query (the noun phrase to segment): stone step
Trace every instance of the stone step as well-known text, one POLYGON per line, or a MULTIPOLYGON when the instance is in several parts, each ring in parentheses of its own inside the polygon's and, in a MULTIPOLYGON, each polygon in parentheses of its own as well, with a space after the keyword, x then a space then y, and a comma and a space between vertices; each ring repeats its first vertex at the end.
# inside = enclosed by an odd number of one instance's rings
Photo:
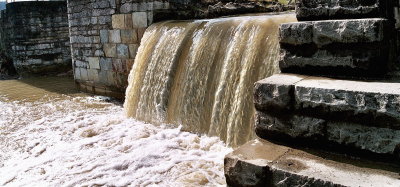
POLYGON ((297 17, 299 21, 318 20, 339 19, 370 18, 374 17, 389 18, 393 18, 393 2, 390 0, 297 0, 296 7, 296 11, 297 17))
POLYGON ((276 144, 260 139, 256 139, 240 147, 225 157, 225 175, 227 180, 228 186, 364 186, 400 186, 400 177, 398 173, 400 169, 397 165, 393 166, 388 164, 366 160, 346 158, 340 155, 332 154, 314 150, 304 149, 302 150, 276 144))
POLYGON ((279 74, 260 81, 255 84, 255 89, 254 93, 257 112, 256 119, 256 131, 259 136, 263 137, 284 135, 293 138, 319 140, 336 144, 345 147, 368 151, 374 153, 392 155, 399 158, 400 148, 400 83, 391 83, 338 80, 318 77, 305 76, 289 74, 279 74))
POLYGON ((343 76, 377 76, 386 72, 387 68, 395 58, 391 57, 393 52, 389 49, 394 40, 389 29, 389 23, 387 19, 377 18, 369 19, 330 20, 326 21, 315 21, 292 23, 282 24, 280 28, 280 34, 281 54, 280 67, 282 72, 293 73, 343 76))

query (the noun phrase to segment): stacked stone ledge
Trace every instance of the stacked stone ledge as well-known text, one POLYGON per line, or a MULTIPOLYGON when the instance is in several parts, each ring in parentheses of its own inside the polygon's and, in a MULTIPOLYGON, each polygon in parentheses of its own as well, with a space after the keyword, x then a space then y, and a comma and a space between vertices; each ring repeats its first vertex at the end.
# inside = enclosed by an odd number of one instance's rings
POLYGON ((275 135, 279 135, 283 134, 293 138, 307 138, 311 140, 317 140, 324 143, 330 142, 327 147, 331 145, 341 145, 360 150, 366 150, 373 153, 394 155, 398 157, 400 146, 400 83, 392 83, 365 82, 325 79, 317 77, 309 77, 287 74, 279 74, 256 83, 255 98, 255 105, 257 110, 256 121, 256 133, 263 138, 269 138, 275 135))
POLYGON ((260 136, 266 138, 275 136, 306 140, 319 140, 321 144, 329 144, 357 151, 391 155, 395 158, 399 158, 400 146, 399 137, 400 115, 400 84, 396 83, 349 81, 352 79, 371 79, 385 76, 388 72, 390 67, 396 66, 398 54, 396 44, 396 29, 394 23, 396 18, 390 17, 393 7, 388 8, 389 1, 339 1, 335 0, 307 1, 300 0, 297 4, 297 15, 300 20, 330 19, 283 24, 280 29, 281 59, 279 66, 283 73, 297 73, 302 75, 281 74, 256 83, 255 90, 255 105, 257 110, 256 123, 256 133, 260 136), (305 77, 310 75, 338 77, 350 80, 338 80, 320 77, 305 77), (338 9, 348 11, 343 14, 338 9), (370 18, 371 14, 378 18, 370 18), (318 13, 312 14, 316 9, 318 13), (350 19, 337 19, 346 17, 350 19))
POLYGON ((395 4, 395 0, 297 0, 296 10, 296 14, 299 21, 327 20, 338 19, 361 18, 367 18, 388 17, 393 18, 393 9, 395 4))
POLYGON ((356 19, 316 21, 293 23, 283 24, 280 29, 282 56, 280 63, 280 67, 283 72, 312 74, 334 76, 365 76, 369 77, 374 76, 379 76, 385 73, 387 69, 391 54, 390 43, 391 32, 388 32, 389 22, 387 19, 377 18, 370 18, 368 19, 356 19))
POLYGON ((400 171, 398 159, 400 158, 400 84, 391 77, 391 72, 399 71, 398 52, 399 43, 397 38, 399 18, 399 2, 382 0, 359 1, 355 0, 297 0, 296 11, 299 22, 283 24, 280 29, 281 58, 279 65, 282 73, 257 82, 254 88, 254 102, 256 110, 255 123, 256 134, 263 140, 252 141, 225 157, 225 174, 229 186, 365 186, 373 184, 374 180, 364 183, 375 176, 371 170, 377 171, 381 174, 375 180, 383 180, 375 185, 400 186, 400 178, 392 174, 400 171), (344 172, 342 178, 334 178, 337 172, 344 172), (386 164, 395 167, 391 169, 382 167, 386 164), (344 180, 343 176, 352 176, 344 180), (324 175, 334 175, 329 178, 324 175), (331 154, 336 155, 333 160, 331 154), (352 164, 358 162, 362 164, 352 164))

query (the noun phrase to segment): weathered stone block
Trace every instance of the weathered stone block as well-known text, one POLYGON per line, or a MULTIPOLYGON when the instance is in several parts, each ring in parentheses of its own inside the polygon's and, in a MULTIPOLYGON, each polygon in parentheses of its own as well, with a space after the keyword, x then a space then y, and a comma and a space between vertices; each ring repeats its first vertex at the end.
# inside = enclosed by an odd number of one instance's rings
POLYGON ((283 73, 294 73, 311 74, 318 73, 319 75, 352 76, 360 75, 367 76, 378 76, 386 72, 389 65, 393 63, 392 53, 389 49, 391 41, 390 39, 391 31, 388 32, 389 25, 387 19, 376 18, 372 19, 338 20, 295 23, 282 24, 280 31, 281 54, 280 67, 283 73))
MULTIPOLYGON (((400 130, 395 130, 387 128, 383 128, 371 127, 354 123, 333 121, 329 121, 322 119, 311 117, 288 113, 276 117, 263 112, 257 112, 256 119, 256 132, 260 137, 265 138, 281 137, 283 135, 296 139, 327 143, 328 141, 331 147, 333 145, 344 147, 348 149, 369 151, 374 153, 398 156, 397 154, 399 150, 400 142, 400 130)), ((285 138, 279 138, 282 142, 285 138)))
POLYGON ((294 93, 294 85, 298 82, 305 78, 306 76, 287 74, 289 75, 280 74, 282 75, 276 75, 269 78, 261 80, 255 83, 254 88, 254 99, 255 107, 260 110, 265 110, 269 108, 274 108, 274 109, 278 108, 282 109, 286 108, 291 108, 294 101, 293 95, 294 93))
POLYGON ((74 68, 74 78, 78 80, 81 80, 80 68, 74 68))
POLYGON ((101 43, 109 43, 109 34, 108 30, 100 30, 100 35, 101 43))
POLYGON ((371 19, 344 20, 318 21, 312 22, 313 26, 313 40, 316 45, 320 47, 334 43, 367 43, 380 42, 384 40, 384 35, 387 27, 388 27, 386 19, 375 18, 371 19))
POLYGON ((100 71, 98 77, 99 75, 99 82, 106 85, 108 82, 108 72, 106 70, 102 70, 100 71))
POLYGON ((104 44, 103 49, 104 53, 105 51, 105 56, 108 57, 117 57, 116 44, 104 44))
POLYGON ((100 72, 96 69, 90 69, 86 70, 88 71, 88 77, 89 81, 93 81, 97 83, 98 81, 99 83, 99 73, 97 72, 100 72))
POLYGON ((116 15, 112 15, 112 25, 113 29, 124 29, 125 27, 125 15, 123 14, 114 14, 116 15))
POLYGON ((138 38, 139 44, 141 40, 142 39, 146 30, 146 28, 139 28, 138 30, 137 28, 138 38))
POLYGON ((116 81, 115 78, 116 73, 115 73, 112 71, 107 71, 107 76, 108 84, 106 85, 114 86, 116 81))
POLYGON ((124 44, 117 44, 117 57, 120 58, 129 58, 129 50, 128 45, 124 44))
POLYGON ((109 33, 109 42, 112 43, 121 43, 121 30, 110 30, 109 33))
POLYGON ((313 43, 313 27, 312 22, 299 22, 297 23, 281 24, 280 29, 280 43, 288 44, 293 45, 300 45, 309 44, 313 43))
POLYGON ((88 60, 90 69, 100 69, 100 58, 98 57, 89 57, 88 60))
POLYGON ((256 131, 259 136, 264 137, 269 137, 282 134, 292 138, 309 139, 314 139, 331 142, 360 150, 366 150, 372 152, 393 155, 400 151, 400 140, 399 136, 400 130, 400 83, 388 83, 355 81, 335 80, 318 77, 306 77, 300 78, 294 75, 280 74, 271 77, 256 83, 255 99, 255 103, 257 111, 256 120, 256 131), (279 86, 282 90, 278 90, 279 86))
POLYGON ((280 28, 280 40, 281 44, 297 45, 314 44, 320 48, 327 45, 335 43, 342 43, 351 44, 380 42, 384 41, 384 36, 385 32, 388 27, 388 22, 386 19, 376 18, 371 19, 358 19, 338 20, 318 21, 291 23, 282 24, 280 28))
POLYGON ((80 72, 81 79, 80 80, 84 81, 88 81, 89 79, 88 73, 86 68, 79 68, 80 72))
MULTIPOLYGON (((364 150, 368 150, 372 152, 378 153, 389 154, 399 154, 400 148, 400 130, 395 130, 387 128, 366 127, 362 125, 351 123, 341 122, 328 122, 326 129, 326 136, 330 142, 334 142, 351 147, 353 147, 364 150)), ((400 155, 395 155, 399 157, 400 155)))
POLYGON ((367 1, 351 0, 298 0, 296 4, 296 14, 299 21, 314 20, 342 19, 361 18, 369 18, 376 17, 389 18, 392 14, 393 9, 392 2, 385 0, 371 0, 367 1))
POLYGON ((132 14, 132 19, 133 27, 136 28, 146 28, 148 25, 147 13, 145 12, 135 12, 133 13, 132 14))
POLYGON ((326 128, 326 121, 322 119, 298 115, 287 112, 284 114, 279 114, 277 118, 273 115, 270 115, 265 112, 256 112, 256 130, 257 134, 261 137, 266 137, 269 135, 278 135, 282 134, 290 136, 292 138, 307 138, 311 139, 326 138, 325 130, 326 128))
POLYGON ((341 120, 342 118, 370 126, 389 128, 396 129, 400 129, 400 83, 391 83, 373 82, 355 81, 339 80, 317 77, 304 77, 291 74, 278 74, 270 77, 255 84, 255 105, 258 110, 272 110, 284 108, 287 109, 293 109, 300 112, 305 112, 310 116, 333 120, 341 120), (290 87, 295 88, 290 92, 290 87))
POLYGON ((342 157, 339 158, 333 154, 322 152, 318 150, 309 150, 305 151, 272 143, 264 140, 256 139, 245 144, 226 156, 224 162, 224 168, 226 180, 228 186, 387 186, 396 186, 400 185, 400 180, 398 180, 398 175, 395 169, 389 164, 358 159, 342 157))
POLYGON ((127 59, 126 62, 126 68, 127 68, 126 72, 129 74, 132 68, 135 61, 134 59, 127 59))
POLYGON ((124 14, 125 23, 125 27, 123 28, 128 29, 132 29, 133 27, 133 25, 132 14, 124 14))
POLYGON ((126 72, 126 64, 123 62, 126 62, 120 59, 113 59, 113 64, 112 62, 113 70, 113 71, 118 73, 122 73, 126 72))
POLYGON ((354 48, 353 49, 339 46, 328 49, 315 50, 304 47, 303 49, 308 53, 313 53, 311 54, 302 54, 295 51, 283 49, 281 51, 281 59, 279 62, 280 69, 285 73, 298 73, 312 75, 341 76, 354 77, 359 76, 370 77, 379 76, 385 73, 388 69, 389 63, 389 50, 387 46, 380 46, 377 50, 373 45, 354 48))
POLYGON ((129 44, 129 55, 131 59, 135 59, 137 52, 137 51, 139 47, 139 45, 137 44, 129 44))
POLYGON ((127 44, 131 44, 136 43, 138 42, 137 38, 137 34, 136 30, 132 29, 130 30, 121 30, 121 37, 122 43, 127 44))
POLYGON ((328 79, 324 79, 313 77, 309 77, 295 84, 295 92, 296 108, 299 110, 306 110, 315 112, 321 115, 330 116, 355 117, 357 122, 362 122, 369 125, 400 129, 400 83, 365 82, 359 81, 334 80, 328 79))
POLYGON ((110 58, 100 58, 100 69, 106 71, 111 71, 112 69, 112 59, 110 58))

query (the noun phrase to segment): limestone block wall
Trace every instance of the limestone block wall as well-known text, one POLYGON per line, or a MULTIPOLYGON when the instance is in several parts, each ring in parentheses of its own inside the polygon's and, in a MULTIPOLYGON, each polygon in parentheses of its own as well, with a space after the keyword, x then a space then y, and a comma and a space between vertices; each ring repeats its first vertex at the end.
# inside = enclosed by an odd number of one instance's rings
POLYGON ((252 12, 286 10, 283 6, 270 6, 271 2, 267 1, 263 4, 259 4, 252 2, 247 6, 240 4, 229 4, 229 12, 223 11, 227 9, 224 4, 218 4, 219 7, 213 7, 219 12, 207 11, 203 11, 202 8, 206 9, 213 4, 217 4, 217 1, 170 0, 68 0, 68 10, 70 31, 71 47, 75 79, 79 88, 83 91, 92 93, 120 98, 124 98, 128 75, 133 63, 142 37, 147 27, 154 22, 163 20, 174 19, 190 19, 206 17, 213 17, 233 13, 232 6, 241 11, 235 13, 252 12))
POLYGON ((123 98, 125 90, 127 86, 127 79, 130 69, 133 64, 140 41, 148 25, 152 23, 152 11, 156 8, 168 8, 168 3, 159 1, 143 1, 139 2, 130 0, 82 0, 68 0, 68 7, 70 30, 71 46, 75 79, 79 87, 83 91, 103 95, 111 96, 119 98, 123 98))
POLYGON ((65 72, 71 69, 71 61, 68 25, 67 9, 65 1, 49 2, 19 2, 7 4, 7 9, 2 12, 1 20, 2 24, 1 37, 2 48, 6 50, 8 55, 12 58, 15 68, 20 75, 44 74, 61 72, 65 72))

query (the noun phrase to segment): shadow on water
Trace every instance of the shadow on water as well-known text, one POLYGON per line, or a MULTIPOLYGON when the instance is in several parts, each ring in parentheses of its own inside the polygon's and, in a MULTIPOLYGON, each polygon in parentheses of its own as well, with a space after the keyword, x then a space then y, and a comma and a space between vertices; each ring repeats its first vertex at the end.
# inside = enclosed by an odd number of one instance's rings
POLYGON ((52 97, 50 98, 60 97, 64 95, 73 96, 85 95, 77 90, 73 78, 69 77, 63 77, 49 76, 47 77, 32 77, 20 79, 8 80, 0 80, 0 95, 12 101, 35 101, 47 96, 52 97))

